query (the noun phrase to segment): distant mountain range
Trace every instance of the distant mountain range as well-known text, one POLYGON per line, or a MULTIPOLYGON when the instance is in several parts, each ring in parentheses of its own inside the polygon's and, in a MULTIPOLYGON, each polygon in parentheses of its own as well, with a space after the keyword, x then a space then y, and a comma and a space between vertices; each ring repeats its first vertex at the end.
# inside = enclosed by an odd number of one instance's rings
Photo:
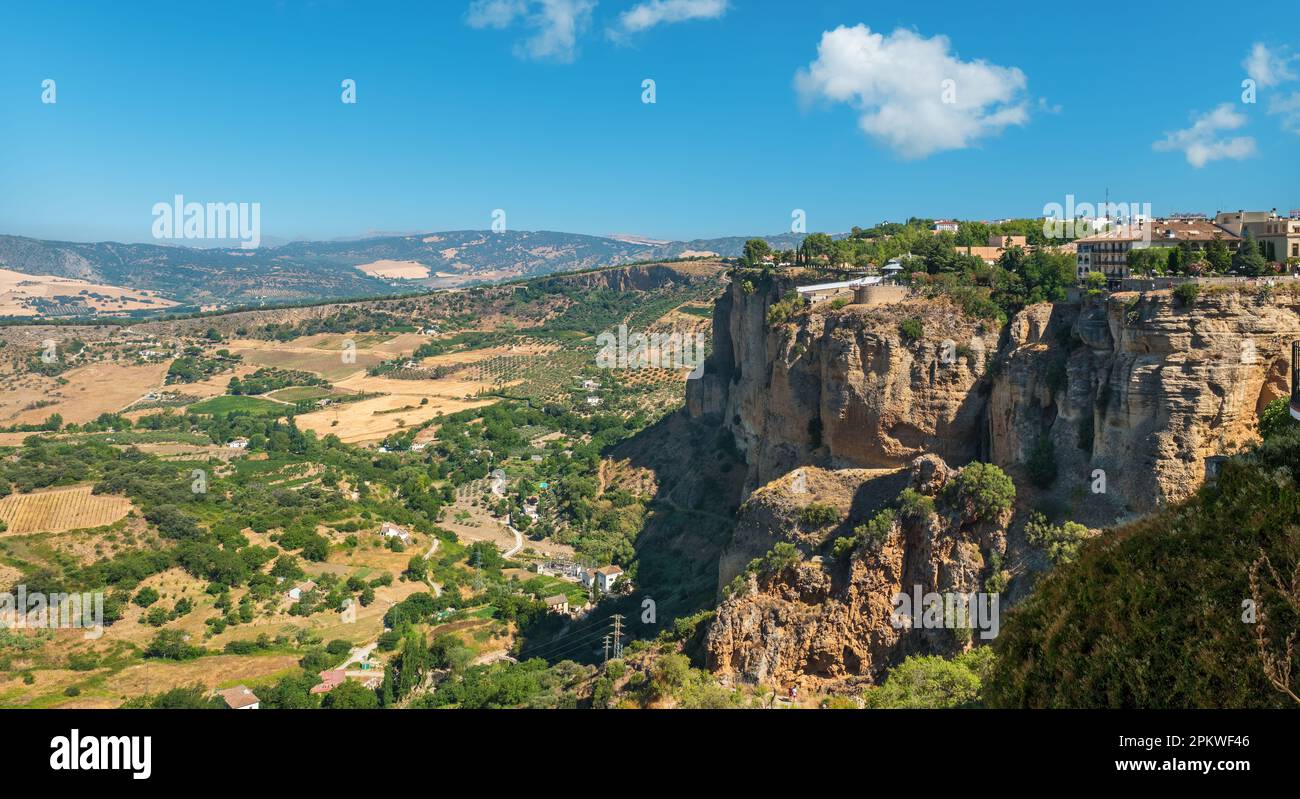
MULTIPOLYGON (((47 275, 154 292, 189 307, 241 306, 380 295, 430 288, 498 281, 635 262, 712 253, 725 257, 736 257, 749 237, 740 236, 669 243, 634 235, 595 236, 546 231, 507 231, 499 233, 479 230, 377 236, 353 240, 299 241, 251 250, 234 247, 196 248, 160 244, 82 243, 50 241, 0 234, 0 267, 32 275, 47 275)), ((800 233, 764 237, 776 249, 793 249, 804 238, 800 233)))

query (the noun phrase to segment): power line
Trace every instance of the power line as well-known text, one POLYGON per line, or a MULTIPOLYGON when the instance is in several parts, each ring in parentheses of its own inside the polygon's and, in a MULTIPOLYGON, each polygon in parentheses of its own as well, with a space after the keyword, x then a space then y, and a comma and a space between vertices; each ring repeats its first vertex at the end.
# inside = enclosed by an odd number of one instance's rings
MULTIPOLYGON (((599 647, 595 642, 601 635, 599 632, 582 640, 575 641, 563 647, 551 651, 543 656, 546 659, 554 659, 564 654, 589 647, 599 647)), ((521 652, 520 659, 530 659, 534 657, 540 657, 536 653, 532 653, 525 657, 521 652)))
POLYGON ((538 656, 539 652, 568 649, 573 644, 598 639, 604 634, 602 630, 598 629, 596 631, 577 636, 573 635, 567 635, 530 648, 521 648, 520 656, 538 656))

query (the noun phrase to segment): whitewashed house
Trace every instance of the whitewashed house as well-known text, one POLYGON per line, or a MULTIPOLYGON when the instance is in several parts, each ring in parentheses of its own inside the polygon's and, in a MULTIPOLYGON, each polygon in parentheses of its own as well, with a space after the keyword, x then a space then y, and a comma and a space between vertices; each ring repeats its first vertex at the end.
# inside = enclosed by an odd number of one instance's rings
POLYGON ((292 601, 297 601, 301 599, 303 595, 315 589, 317 584, 310 580, 292 587, 286 594, 287 598, 292 601))
POLYGON ((405 528, 390 522, 385 521, 380 528, 380 534, 387 538, 397 538, 403 543, 409 543, 411 539, 411 534, 405 528))
POLYGON ((611 565, 595 569, 586 569, 581 576, 582 584, 586 587, 590 587, 594 584, 600 592, 607 593, 611 590, 623 574, 623 570, 619 566, 611 565))

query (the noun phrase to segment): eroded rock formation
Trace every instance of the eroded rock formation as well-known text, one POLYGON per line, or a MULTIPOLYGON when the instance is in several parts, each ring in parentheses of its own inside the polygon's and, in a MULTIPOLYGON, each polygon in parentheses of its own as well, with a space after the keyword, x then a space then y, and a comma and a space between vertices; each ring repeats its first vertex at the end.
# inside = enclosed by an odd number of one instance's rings
POLYGON ((845 536, 855 537, 852 550, 837 557, 813 556, 769 574, 760 569, 742 572, 735 592, 719 606, 706 640, 707 665, 718 674, 738 680, 782 685, 791 682, 876 682, 888 668, 912 653, 954 653, 973 643, 971 630, 911 629, 896 620, 894 596, 931 593, 968 594, 980 591, 994 564, 1006 554, 1009 511, 981 520, 961 498, 945 490, 957 474, 935 456, 924 456, 903 473, 911 487, 934 502, 935 513, 897 511, 882 541, 853 533, 854 527, 864 521, 864 511, 832 486, 849 483, 857 476, 851 471, 806 476, 817 487, 817 500, 834 505, 844 521, 818 537, 791 525, 790 510, 808 501, 792 490, 791 480, 766 487, 742 507, 741 529, 766 528, 769 536, 794 542, 802 552, 828 549, 823 545, 845 536))

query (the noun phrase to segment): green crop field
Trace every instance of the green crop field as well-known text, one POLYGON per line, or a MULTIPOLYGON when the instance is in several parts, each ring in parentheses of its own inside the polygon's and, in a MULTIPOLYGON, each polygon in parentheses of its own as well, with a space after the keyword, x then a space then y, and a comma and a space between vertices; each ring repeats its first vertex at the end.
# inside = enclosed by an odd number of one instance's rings
POLYGON ((188 409, 194 413, 205 414, 219 414, 233 412, 245 412, 257 415, 283 415, 293 407, 267 400, 244 396, 219 396, 191 405, 188 409))

